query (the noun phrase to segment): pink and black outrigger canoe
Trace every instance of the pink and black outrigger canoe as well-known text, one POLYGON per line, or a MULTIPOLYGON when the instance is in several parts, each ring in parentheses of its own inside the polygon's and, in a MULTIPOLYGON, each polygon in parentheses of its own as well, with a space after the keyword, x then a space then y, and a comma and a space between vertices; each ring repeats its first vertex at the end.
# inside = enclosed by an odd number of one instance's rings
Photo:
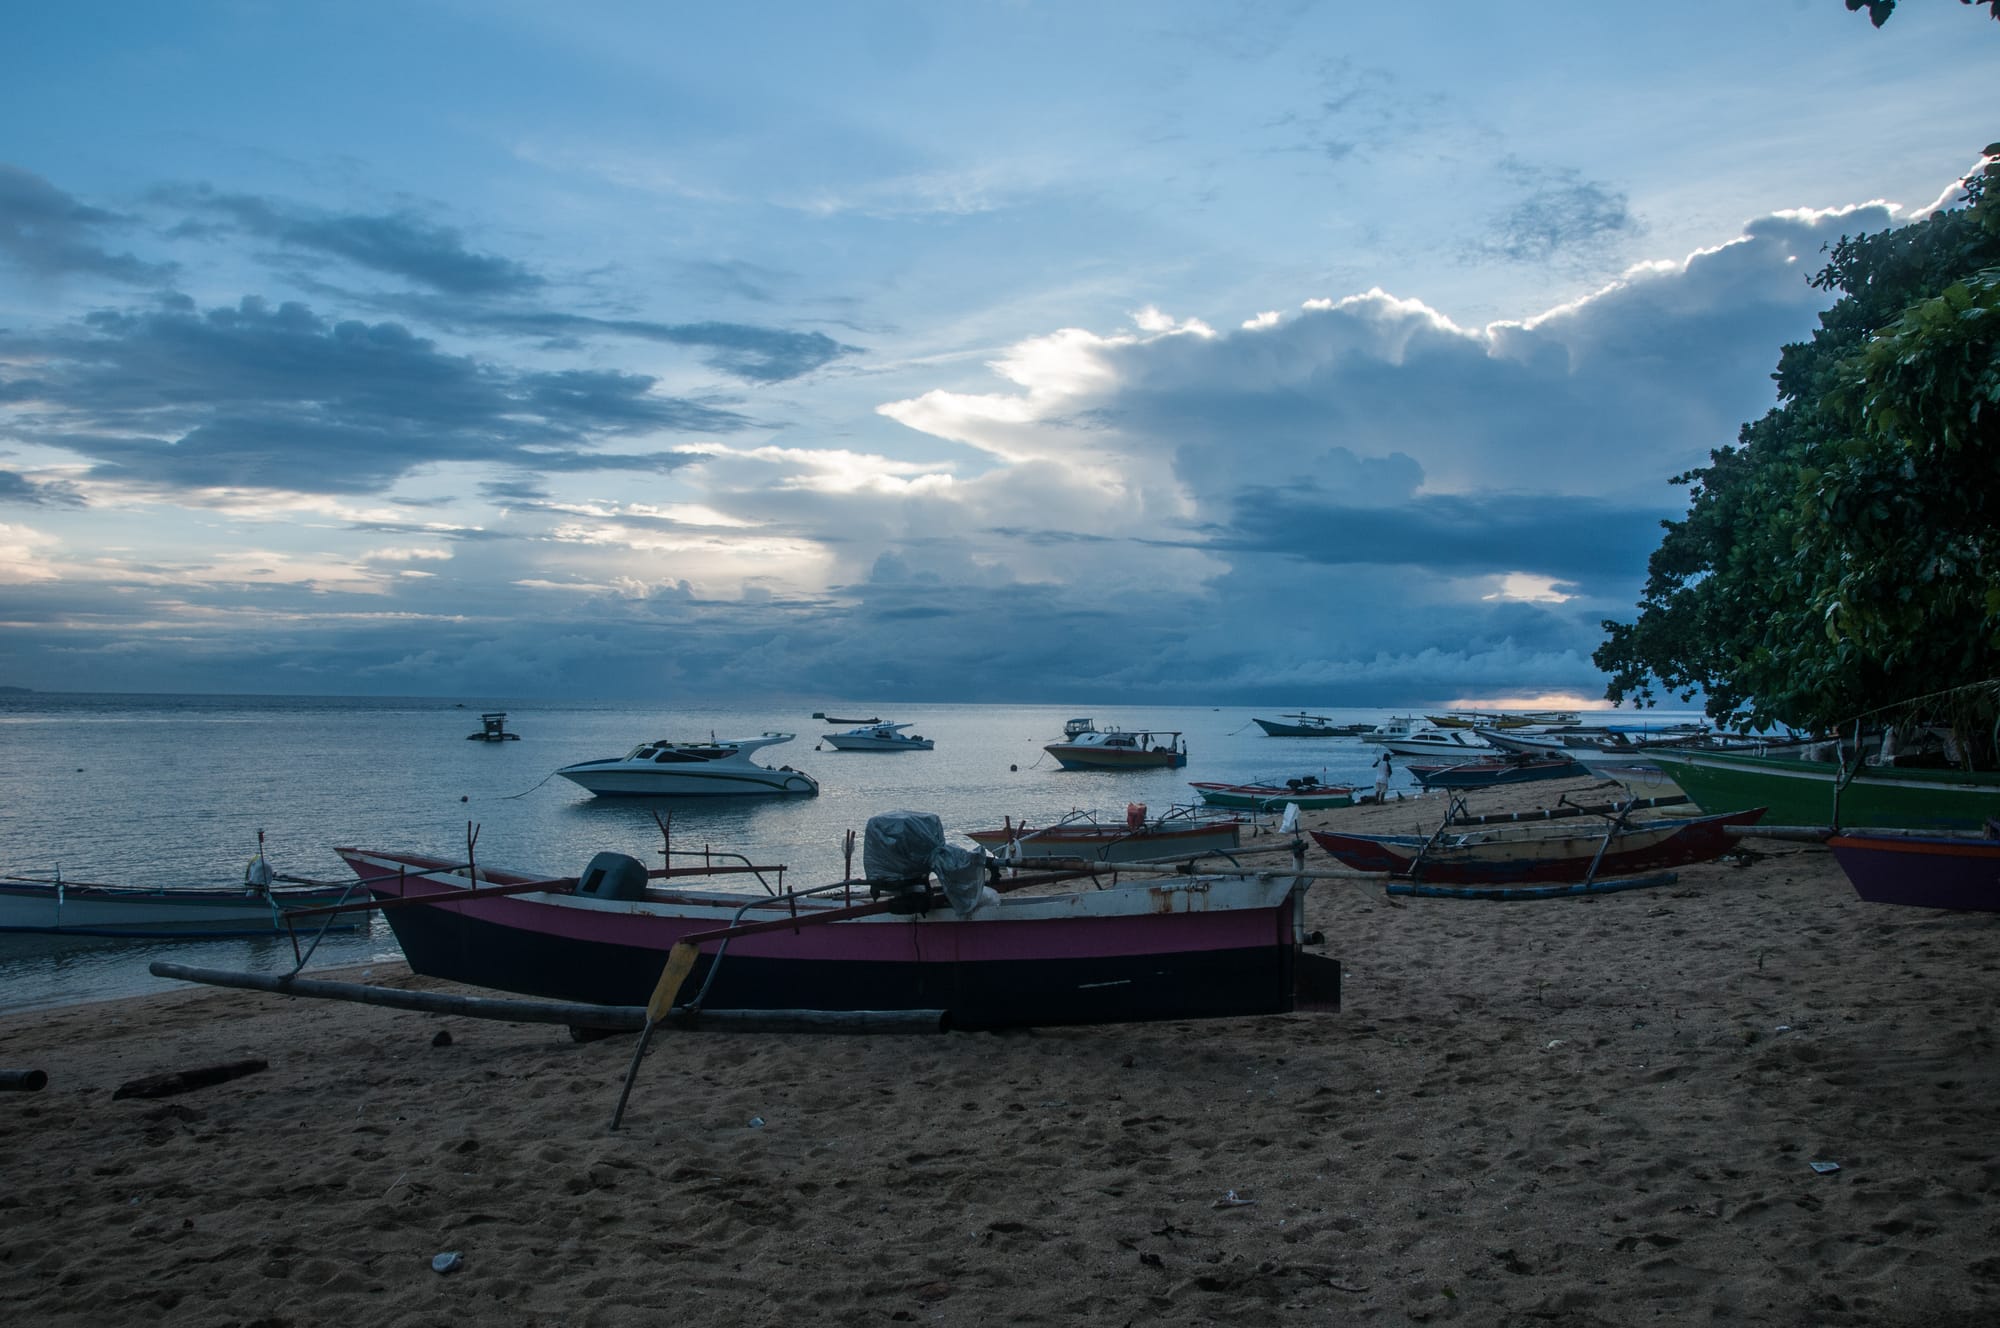
POLYGON ((810 894, 757 895, 670 888, 652 882, 684 869, 648 871, 631 858, 608 884, 592 869, 579 881, 480 865, 475 878, 463 865, 418 853, 337 849, 383 910, 412 969, 421 975, 548 999, 617 1006, 646 1005, 675 942, 710 937, 681 989, 712 1010, 941 1010, 954 1028, 980 1028, 1249 1015, 1338 1006, 1338 961, 1301 951, 1306 877, 1289 872, 1175 877, 1062 894, 1004 895, 962 917, 934 890, 906 900, 870 900, 867 882, 854 882, 855 899, 810 894))
POLYGON ((1329 853, 1353 869, 1448 884, 1505 885, 1526 882, 1579 882, 1660 870, 1712 860, 1731 850, 1735 842, 1730 828, 1752 825, 1765 814, 1762 808, 1721 815, 1637 823, 1613 829, 1580 827, 1552 833, 1541 827, 1509 826, 1430 836, 1371 836, 1312 830, 1312 838, 1329 853))

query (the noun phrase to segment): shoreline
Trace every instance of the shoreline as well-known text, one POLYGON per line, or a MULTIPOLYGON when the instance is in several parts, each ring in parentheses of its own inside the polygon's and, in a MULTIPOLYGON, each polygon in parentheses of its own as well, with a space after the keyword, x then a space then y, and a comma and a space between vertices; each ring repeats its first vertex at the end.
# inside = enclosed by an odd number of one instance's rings
MULTIPOLYGON (((573 1043, 561 1029, 204 988, 0 1016, 0 1068, 46 1070, 44 1091, 0 1094, 0 1163, 6 1167, 0 1306, 19 1323, 519 1324, 660 1322, 1175 1323, 1310 1321, 1602 1324, 1723 1318, 1750 1324, 1974 1324, 2000 1306, 1991 1141, 2000 1111, 2000 916, 1863 905, 1823 848, 1751 839, 1744 858, 1682 869, 1674 885, 1610 895, 1514 904, 1388 897, 1375 877, 1315 882, 1307 920, 1348 968, 1341 1013, 902 1037, 674 1033, 655 1036, 618 1133, 605 1128, 632 1058, 630 1038, 573 1043), (118 1086, 147 1075, 250 1059, 269 1068, 169 1098, 112 1100, 118 1086)), ((1308 816, 1308 821, 1395 829, 1438 799, 1308 816)), ((445 989, 384 962, 314 973, 445 989)), ((1515 797, 1538 806, 1564 791, 1525 785, 1515 797)))

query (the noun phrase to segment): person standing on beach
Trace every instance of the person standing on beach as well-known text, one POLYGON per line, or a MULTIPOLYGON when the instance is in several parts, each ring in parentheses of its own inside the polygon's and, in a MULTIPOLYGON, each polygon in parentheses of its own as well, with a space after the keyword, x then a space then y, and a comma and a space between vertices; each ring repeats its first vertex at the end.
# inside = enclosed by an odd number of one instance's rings
POLYGON ((1392 774, 1391 752, 1384 750, 1374 764, 1375 773, 1374 794, 1375 801, 1378 805, 1385 801, 1387 788, 1392 774))

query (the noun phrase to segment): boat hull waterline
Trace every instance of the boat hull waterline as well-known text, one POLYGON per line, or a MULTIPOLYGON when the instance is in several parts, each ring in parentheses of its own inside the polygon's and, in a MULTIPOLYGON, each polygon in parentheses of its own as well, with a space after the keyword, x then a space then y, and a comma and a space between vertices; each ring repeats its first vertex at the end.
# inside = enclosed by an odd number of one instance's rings
MULTIPOLYGON (((1267 1014, 1298 1008, 1305 879, 1262 874, 1192 878, 1059 895, 1007 896, 963 919, 946 907, 913 914, 881 913, 813 926, 786 927, 732 939, 702 1003, 709 1009, 943 1010, 954 1028, 985 1028, 1267 1014)), ((427 976, 548 999, 626 1006, 647 1004, 674 942, 738 923, 812 914, 839 904, 758 897, 746 913, 738 910, 754 897, 649 889, 644 900, 604 900, 552 890, 387 907, 384 912, 413 971, 427 976)), ((463 874, 407 875, 445 871, 451 864, 425 855, 336 849, 380 900, 464 892, 474 886, 463 874)), ((711 946, 697 960, 682 993, 702 992, 715 961, 711 946)), ((546 878, 523 872, 480 868, 480 884, 529 883, 546 878)))

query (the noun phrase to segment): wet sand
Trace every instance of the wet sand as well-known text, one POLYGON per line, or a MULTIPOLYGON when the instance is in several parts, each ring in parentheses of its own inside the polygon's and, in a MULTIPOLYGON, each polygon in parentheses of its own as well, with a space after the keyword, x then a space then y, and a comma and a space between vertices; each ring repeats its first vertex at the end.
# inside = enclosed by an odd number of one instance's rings
MULTIPOLYGON (((660 1033, 617 1133, 606 1129, 634 1046, 629 1037, 577 1043, 561 1030, 210 989, 0 1018, 0 1069, 47 1071, 45 1090, 0 1093, 0 1316, 10 1323, 263 1325, 953 1323, 1984 1324, 2000 1313, 2000 1213, 1996 1213, 2000 917, 1863 905, 1823 848, 1752 839, 1743 858, 1682 870, 1675 884, 1591 898, 1505 903, 1386 897, 1377 877, 1315 882, 1308 919, 1347 967, 1344 1010, 1330 1014, 986 1034, 879 1037, 660 1033), (113 1099, 119 1085, 145 1076, 251 1059, 265 1070, 163 1099, 113 1099)), ((1432 829, 1443 804, 1419 801, 1311 815, 1307 822, 1432 829)), ((1581 786, 1540 785, 1475 800, 1475 811, 1586 796, 1581 786)), ((444 989, 385 966, 369 980, 444 989)))

